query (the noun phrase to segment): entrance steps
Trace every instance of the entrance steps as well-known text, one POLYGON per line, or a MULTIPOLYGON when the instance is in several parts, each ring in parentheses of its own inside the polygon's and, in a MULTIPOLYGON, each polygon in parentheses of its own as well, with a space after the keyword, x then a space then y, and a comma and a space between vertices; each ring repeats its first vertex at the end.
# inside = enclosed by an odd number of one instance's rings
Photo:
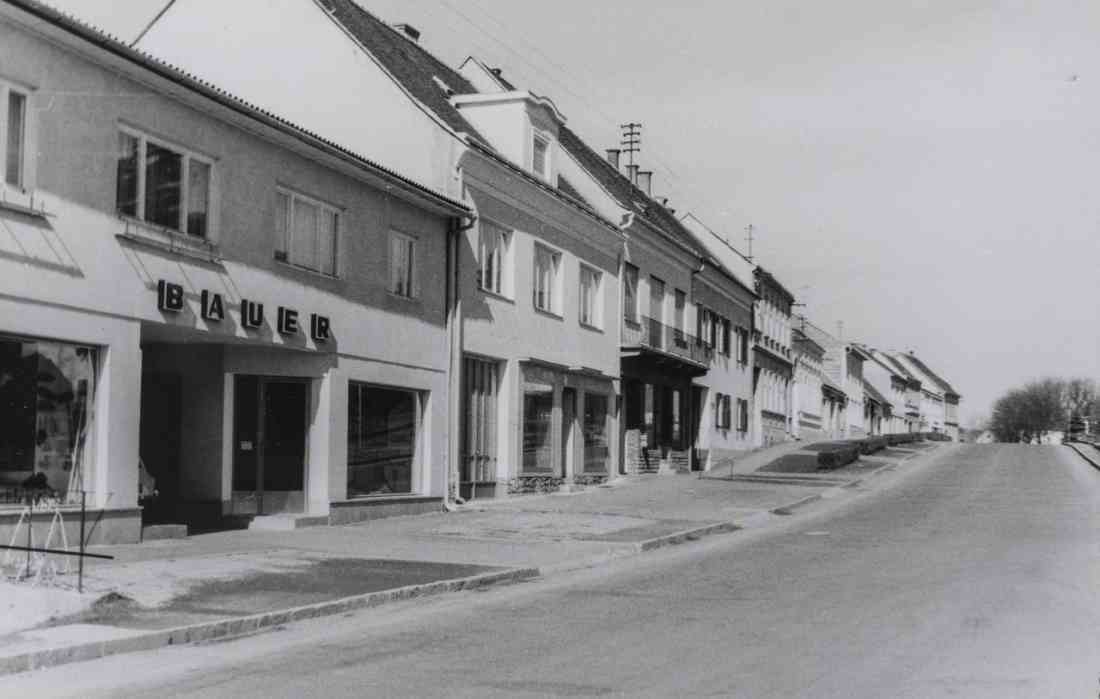
POLYGON ((141 538, 142 541, 148 541, 174 539, 183 539, 189 537, 189 527, 185 524, 151 524, 142 527, 141 538))
POLYGON ((329 515, 284 514, 262 515, 254 517, 248 525, 248 530, 279 531, 288 531, 307 527, 320 526, 327 526, 329 522, 329 515))

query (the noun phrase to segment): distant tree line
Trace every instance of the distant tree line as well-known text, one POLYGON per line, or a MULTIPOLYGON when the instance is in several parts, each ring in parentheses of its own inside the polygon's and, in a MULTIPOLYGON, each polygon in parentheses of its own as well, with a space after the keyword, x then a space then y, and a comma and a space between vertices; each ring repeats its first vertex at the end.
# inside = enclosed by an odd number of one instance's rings
POLYGON ((1091 418, 1095 429, 1096 422, 1100 415, 1100 390, 1095 380, 1084 378, 1044 378, 1010 390, 995 402, 989 427, 998 442, 1030 442, 1053 430, 1065 430, 1071 416, 1082 416, 1091 418))

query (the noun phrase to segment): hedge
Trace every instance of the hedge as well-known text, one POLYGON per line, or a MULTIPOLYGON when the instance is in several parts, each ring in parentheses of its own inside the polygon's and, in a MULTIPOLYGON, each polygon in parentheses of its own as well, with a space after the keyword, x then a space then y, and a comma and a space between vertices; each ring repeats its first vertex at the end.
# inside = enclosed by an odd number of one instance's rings
POLYGON ((817 458, 819 466, 824 469, 833 469, 838 468, 858 460, 860 453, 860 446, 850 443, 837 443, 829 448, 818 452, 817 458))

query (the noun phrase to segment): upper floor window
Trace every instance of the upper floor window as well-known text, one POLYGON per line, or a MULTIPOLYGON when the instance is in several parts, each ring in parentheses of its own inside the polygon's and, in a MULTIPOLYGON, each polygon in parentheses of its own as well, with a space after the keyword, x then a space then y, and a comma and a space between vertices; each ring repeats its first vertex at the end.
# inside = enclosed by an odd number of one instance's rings
POLYGON ((650 318, 659 323, 663 323, 664 319, 665 289, 665 285, 664 281, 654 276, 650 276, 649 285, 650 295, 649 314, 650 318))
POLYGON ((623 312, 625 320, 636 323, 638 319, 638 300, 637 296, 639 272, 638 268, 626 262, 623 272, 623 312))
POLYGON ((3 109, 4 119, 2 123, 4 134, 2 142, 4 155, 4 182, 14 187, 22 188, 26 187, 27 118, 28 94, 17 89, 0 85, 0 105, 3 109))
POLYGON ((416 242, 414 238, 397 232, 391 232, 389 244, 389 291, 396 295, 408 298, 414 298, 416 294, 415 263, 415 252, 416 242))
POLYGON ((506 289, 509 277, 508 273, 505 268, 510 264, 509 257, 511 233, 505 229, 482 219, 479 224, 480 240, 480 257, 479 284, 482 289, 501 295, 508 295, 510 289, 506 289))
POLYGON ((739 327, 736 329, 737 335, 737 362, 741 364, 747 364, 748 360, 749 346, 749 333, 747 329, 739 327))
POLYGON ((580 323, 597 328, 602 326, 601 300, 602 296, 602 273, 594 268, 581 263, 580 270, 580 323))
POLYGON ((337 274, 337 256, 340 213, 336 208, 291 191, 277 190, 276 195, 276 245, 275 258, 293 265, 333 276, 337 274))
POLYGON ((155 225, 179 231, 201 238, 207 237, 212 164, 209 160, 134 132, 120 130, 117 169, 117 209, 120 214, 134 217, 155 225))
POLYGON ((540 245, 535 245, 533 302, 536 309, 558 314, 559 303, 558 294, 561 254, 540 245))
POLYGON ((674 328, 674 341, 682 344, 685 341, 683 337, 685 324, 686 300, 686 293, 679 289, 675 289, 674 296, 674 316, 673 320, 674 328))
POLYGON ((550 165, 549 161, 550 141, 547 137, 539 133, 534 133, 532 140, 532 170, 535 174, 544 179, 549 179, 550 175, 550 165))

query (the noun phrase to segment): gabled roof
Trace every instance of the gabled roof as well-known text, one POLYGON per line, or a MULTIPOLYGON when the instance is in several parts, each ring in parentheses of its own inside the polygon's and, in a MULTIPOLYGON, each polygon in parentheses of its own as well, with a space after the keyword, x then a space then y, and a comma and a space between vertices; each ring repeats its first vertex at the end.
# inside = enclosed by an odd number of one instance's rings
POLYGON ((950 384, 934 372, 911 351, 905 357, 936 383, 938 384, 945 394, 951 394, 955 396, 960 395, 950 384))
POLYGON ((754 271, 754 274, 761 283, 766 284, 772 287, 782 295, 788 302, 793 304, 795 300, 794 295, 782 285, 776 277, 761 266, 757 266, 754 271))
POLYGON ((649 222, 670 237, 698 254, 698 245, 693 236, 675 217, 672 212, 649 197, 640 189, 631 183, 629 179, 604 158, 597 153, 569 128, 562 126, 559 130, 558 139, 560 146, 577 160, 581 167, 586 171, 624 208, 649 222))
POLYGON ((364 9, 352 0, 319 0, 320 4, 365 48, 369 51, 406 90, 456 132, 465 133, 487 145, 487 141, 449 100, 449 96, 434 79, 437 78, 457 94, 477 94, 477 90, 466 78, 399 31, 364 9))
POLYGON ((6 0, 7 4, 19 9, 107 52, 188 90, 267 127, 287 135, 313 148, 336 156, 386 181, 395 183, 413 195, 434 202, 452 212, 470 213, 467 206, 344 147, 271 112, 267 111, 146 52, 132 47, 100 29, 36 0, 6 0))
POLYGON ((874 361, 885 368, 893 374, 897 375, 908 381, 920 381, 920 379, 912 374, 908 369, 886 352, 866 347, 874 361))

